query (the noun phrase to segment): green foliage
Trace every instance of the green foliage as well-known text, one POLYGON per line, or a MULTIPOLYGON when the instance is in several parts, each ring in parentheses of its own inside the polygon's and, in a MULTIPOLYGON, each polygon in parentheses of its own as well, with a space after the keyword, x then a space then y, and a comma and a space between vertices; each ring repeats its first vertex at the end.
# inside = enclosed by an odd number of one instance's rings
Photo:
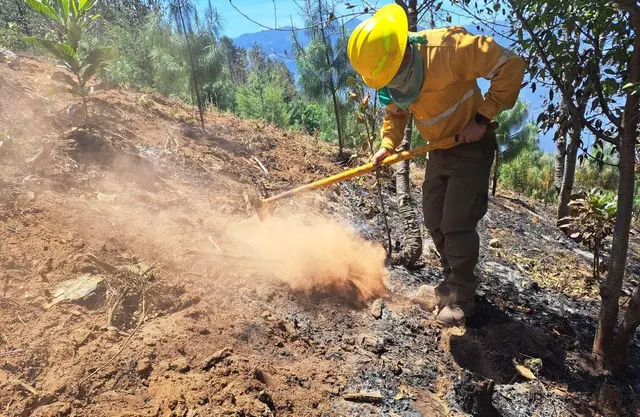
MULTIPOLYGON (((290 105, 290 119, 289 124, 295 129, 307 134, 314 135, 320 134, 326 130, 324 127, 332 123, 332 114, 329 102, 320 103, 318 102, 312 102, 299 98, 290 105)), ((327 138, 320 136, 321 140, 327 138)))
POLYGON ((560 227, 570 229, 571 233, 571 238, 579 240, 587 245, 594 252, 593 273, 594 279, 597 281, 600 275, 599 260, 599 253, 602 248, 604 239, 612 234, 615 223, 617 211, 617 202, 611 193, 595 188, 587 192, 583 192, 569 203, 572 210, 572 215, 566 219, 570 221, 560 227))
POLYGON ((13 22, 8 22, 6 28, 0 28, 0 47, 8 49, 12 51, 19 51, 27 49, 31 44, 31 43, 25 40, 19 28, 17 23, 13 22))
POLYGON ((205 85, 203 90, 206 100, 221 111, 235 111, 236 107, 236 102, 235 100, 237 87, 228 76, 222 76, 213 83, 209 82, 205 85))
POLYGON ((529 115, 526 103, 522 101, 518 101, 512 109, 499 112, 494 119, 500 125, 496 131, 496 137, 501 153, 500 161, 504 162, 508 162, 516 157, 524 150, 534 150, 537 146, 537 128, 535 124, 526 122, 529 115))
MULTIPOLYGON (((634 90, 634 86, 626 83, 633 39, 629 17, 625 12, 604 1, 577 1, 563 0, 551 2, 543 1, 510 0, 508 13, 514 33, 517 37, 516 51, 526 58, 528 65, 527 72, 534 88, 537 82, 552 83, 553 87, 550 91, 538 120, 543 129, 551 128, 563 119, 560 115, 560 98, 564 98, 564 103, 573 117, 582 112, 592 116, 583 121, 590 131, 597 136, 597 144, 602 147, 603 139, 614 137, 624 102, 621 97, 626 94, 625 87, 634 90)), ((499 9, 506 3, 495 2, 499 9)))
POLYGON ((220 39, 220 47, 221 47, 228 76, 231 82, 237 85, 247 83, 247 78, 248 65, 247 56, 247 52, 245 49, 237 47, 230 38, 225 36, 220 39))
POLYGON ((280 127, 287 127, 289 120, 289 116, 287 107, 284 101, 284 94, 281 88, 276 84, 271 82, 266 84, 261 84, 258 79, 256 82, 251 82, 246 86, 241 87, 237 90, 236 97, 236 109, 238 114, 243 118, 262 120, 280 127))
POLYGON ((30 37, 26 39, 47 51, 62 63, 69 71, 75 75, 75 79, 66 73, 60 72, 53 73, 52 78, 69 86, 72 92, 82 97, 86 110, 87 82, 111 60, 115 59, 118 55, 115 49, 108 47, 102 47, 88 50, 79 46, 83 35, 90 23, 98 19, 99 15, 90 13, 97 0, 25 0, 28 5, 35 11, 48 18, 52 23, 60 36, 61 41, 52 41, 44 38, 30 37))
POLYGON ((305 26, 308 27, 307 33, 310 39, 309 43, 303 49, 298 42, 294 31, 293 34, 293 48, 299 75, 299 84, 303 93, 312 100, 321 100, 328 96, 331 97, 334 113, 335 130, 340 150, 342 152, 346 135, 345 120, 342 116, 345 105, 343 94, 347 86, 347 79, 356 75, 350 64, 346 55, 348 39, 343 27, 334 19, 336 3, 330 4, 324 0, 313 1, 305 0, 303 8, 303 13, 306 18, 305 26), (333 44, 331 34, 339 33, 338 40, 333 44))
POLYGON ((578 188, 585 189, 599 188, 611 192, 616 192, 619 180, 618 159, 617 155, 613 151, 614 149, 610 144, 603 149, 597 146, 592 147, 589 151, 589 155, 593 155, 599 159, 586 159, 577 167, 575 175, 575 183, 578 188))
POLYGON ((501 180, 506 187, 531 197, 543 200, 547 202, 554 201, 556 197, 553 188, 554 160, 552 155, 544 154, 538 146, 531 148, 525 149, 512 159, 506 162, 499 167, 501 180))

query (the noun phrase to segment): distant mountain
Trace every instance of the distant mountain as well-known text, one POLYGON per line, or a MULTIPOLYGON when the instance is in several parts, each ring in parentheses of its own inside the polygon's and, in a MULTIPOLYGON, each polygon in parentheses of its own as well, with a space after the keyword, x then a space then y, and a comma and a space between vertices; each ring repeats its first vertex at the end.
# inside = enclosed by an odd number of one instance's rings
MULTIPOLYGON (((282 61, 294 74, 297 79, 297 70, 295 60, 292 56, 292 44, 293 40, 291 26, 287 26, 274 30, 266 30, 254 33, 249 33, 243 34, 233 39, 235 45, 244 48, 248 49, 256 44, 262 46, 266 54, 274 59, 282 61)), ((296 30, 296 37, 301 46, 304 47, 309 43, 309 37, 304 30, 296 30)), ((347 34, 350 34, 361 21, 356 18, 345 25, 347 34)), ((331 37, 332 41, 335 41, 339 35, 334 33, 331 37)))

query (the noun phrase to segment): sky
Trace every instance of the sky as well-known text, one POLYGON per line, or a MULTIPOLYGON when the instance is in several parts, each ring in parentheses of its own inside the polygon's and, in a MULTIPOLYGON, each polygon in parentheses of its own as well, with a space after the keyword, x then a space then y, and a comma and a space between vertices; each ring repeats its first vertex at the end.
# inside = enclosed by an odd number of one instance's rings
MULTIPOLYGON (((233 38, 245 33, 254 33, 266 29, 259 25, 251 22, 234 9, 234 6, 253 20, 269 28, 289 26, 292 17, 295 25, 302 26, 303 20, 299 15, 300 9, 297 4, 303 4, 305 0, 275 0, 275 14, 274 10, 274 0, 232 0, 233 7, 229 0, 211 0, 212 5, 216 8, 224 20, 224 34, 233 38)), ((392 0, 371 0, 367 2, 377 8, 387 4, 396 3, 392 0)), ((452 24, 466 24, 469 22, 458 16, 452 15, 452 24)), ((338 1, 338 13, 348 13, 344 6, 348 1, 338 1)), ((203 8, 207 5, 208 0, 194 0, 203 8)), ((352 0, 352 4, 360 4, 360 0, 352 0)))
MULTIPOLYGON (((305 0, 231 0, 233 7, 229 0, 211 0, 212 5, 216 7, 223 20, 224 25, 223 32, 226 36, 233 38, 245 33, 253 33, 275 27, 290 26, 292 18, 294 25, 299 27, 304 26, 298 4, 302 4, 305 0), (236 10, 234 6, 257 23, 252 22, 236 10)), ((537 117, 537 111, 542 103, 539 97, 540 91, 533 93, 528 87, 522 91, 520 98, 528 102, 530 110, 530 118, 534 121, 537 117)), ((555 152, 552 132, 539 135, 541 148, 546 152, 555 152)), ((457 25, 468 26, 472 24, 471 20, 452 13, 452 21, 448 25, 457 25)), ((392 0, 368 0, 368 3, 377 8, 395 2, 392 0)), ((339 1, 338 15, 349 13, 344 7, 345 1, 339 1)), ((483 80, 479 80, 479 87, 485 92, 489 84, 483 80)), ((205 8, 209 0, 195 0, 200 7, 205 8)), ((352 4, 361 4, 360 0, 353 0, 352 4)), ((447 8, 448 3, 446 0, 443 9, 447 8)))

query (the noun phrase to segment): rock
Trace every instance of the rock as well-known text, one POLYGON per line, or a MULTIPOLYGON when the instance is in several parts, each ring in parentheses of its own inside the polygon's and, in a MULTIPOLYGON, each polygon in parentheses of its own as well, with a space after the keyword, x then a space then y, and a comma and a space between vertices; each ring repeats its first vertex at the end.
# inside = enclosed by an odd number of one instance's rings
POLYGON ((137 362, 136 370, 138 374, 141 378, 147 378, 149 375, 152 369, 152 364, 150 359, 148 358, 143 358, 137 362))
POLYGON ((177 372, 184 373, 189 372, 190 368, 188 361, 184 356, 180 356, 170 363, 169 368, 171 370, 173 370, 177 372))
POLYGON ((72 411, 72 407, 70 403, 66 402, 61 402, 57 410, 58 416, 63 417, 70 415, 72 411))
POLYGON ((268 406, 271 411, 274 412, 276 411, 276 407, 271 396, 265 391, 263 389, 258 395, 258 400, 268 406))
POLYGON ((116 195, 114 194, 105 194, 98 192, 96 197, 98 201, 107 202, 114 202, 116 198, 116 195))
POLYGON ((384 303, 383 299, 379 298, 380 299, 376 299, 371 305, 370 308, 370 312, 374 318, 379 319, 382 317, 383 307, 384 309, 384 303))
POLYGON ((372 335, 368 334, 362 334, 358 336, 358 342, 361 347, 367 350, 376 354, 382 354, 387 351, 384 339, 376 337, 372 335))
POLYGON ((501 248, 502 246, 502 244, 500 240, 496 238, 489 240, 489 246, 493 248, 501 248))
POLYGON ((264 374, 260 369, 256 367, 253 371, 255 379, 262 383, 266 383, 266 378, 264 374))
POLYGON ((19 62, 19 59, 17 55, 11 51, 6 49, 0 48, 0 61, 5 61, 9 67, 9 68, 14 69, 18 66, 19 62))
POLYGON ((232 354, 232 348, 226 347, 218 351, 209 357, 205 360, 202 366, 202 370, 207 371, 214 367, 217 364, 232 354))

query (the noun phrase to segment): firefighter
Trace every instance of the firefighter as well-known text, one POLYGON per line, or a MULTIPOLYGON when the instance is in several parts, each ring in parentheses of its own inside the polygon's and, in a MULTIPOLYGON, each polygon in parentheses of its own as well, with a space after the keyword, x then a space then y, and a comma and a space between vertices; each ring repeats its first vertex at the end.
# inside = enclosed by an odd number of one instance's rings
POLYGON ((382 104, 386 107, 381 136, 381 146, 371 160, 376 165, 395 152, 400 144, 411 113, 414 117, 415 125, 423 138, 437 147, 428 157, 423 188, 423 207, 425 224, 440 255, 443 271, 443 280, 431 289, 439 302, 437 321, 444 326, 462 325, 474 309, 474 299, 479 280, 475 272, 479 254, 479 237, 476 230, 477 224, 487 212, 490 170, 497 145, 494 131, 487 128, 499 110, 512 108, 516 103, 524 76, 525 63, 522 59, 500 45, 491 37, 473 35, 460 26, 413 32, 408 31, 408 19, 402 7, 392 4, 381 8, 371 17, 359 24, 350 36, 347 51, 350 62, 369 88, 377 90, 382 104), (479 78, 490 80, 490 86, 486 94, 482 94, 477 84, 479 78), (458 142, 451 140, 457 134, 458 142))

